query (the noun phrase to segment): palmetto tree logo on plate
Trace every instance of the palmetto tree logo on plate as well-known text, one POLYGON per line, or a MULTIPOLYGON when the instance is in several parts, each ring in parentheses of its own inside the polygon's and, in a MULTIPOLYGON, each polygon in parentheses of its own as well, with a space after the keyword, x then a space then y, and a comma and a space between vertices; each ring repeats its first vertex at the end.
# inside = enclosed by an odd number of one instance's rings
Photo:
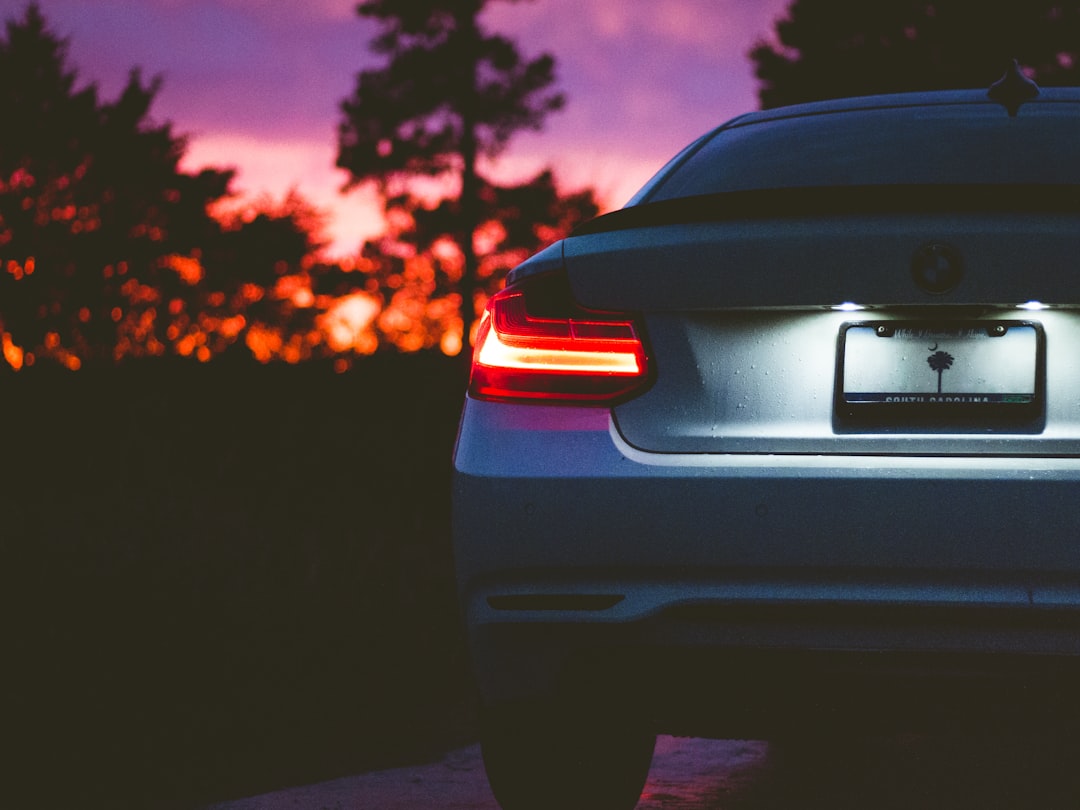
POLYGON ((942 375, 944 371, 950 369, 954 362, 954 357, 950 354, 942 350, 934 351, 937 347, 935 343, 935 347, 931 348, 932 353, 927 359, 928 364, 933 371, 937 372, 938 378, 938 385, 937 392, 942 393, 942 375))

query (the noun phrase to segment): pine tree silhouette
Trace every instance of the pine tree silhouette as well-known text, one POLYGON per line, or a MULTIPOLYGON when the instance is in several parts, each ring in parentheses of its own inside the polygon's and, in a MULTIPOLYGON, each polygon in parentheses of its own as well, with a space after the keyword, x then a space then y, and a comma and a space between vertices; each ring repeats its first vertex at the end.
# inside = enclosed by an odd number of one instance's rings
POLYGON ((485 220, 485 190, 492 186, 480 174, 478 160, 498 154, 519 130, 539 130, 548 114, 563 107, 564 97, 555 90, 554 58, 546 54, 526 60, 512 41, 483 31, 480 17, 491 0, 365 0, 356 7, 359 15, 376 20, 382 29, 371 45, 375 53, 386 56, 385 66, 360 72, 353 95, 341 103, 344 119, 339 128, 338 166, 352 174, 347 189, 369 180, 377 181, 388 198, 388 208, 407 199, 407 180, 420 177, 453 177, 459 181, 457 195, 437 213, 446 220, 440 231, 451 234, 463 257, 463 273, 453 284, 461 294, 462 349, 467 351, 469 330, 475 319, 473 298, 478 285, 479 262, 473 240, 477 229, 485 220))
POLYGON ((1080 84, 1080 6, 1049 0, 1000 0, 990 12, 985 4, 964 0, 936 0, 932 3, 907 0, 793 0, 769 40, 762 39, 750 52, 759 83, 759 101, 763 108, 839 97, 922 90, 986 87, 1000 76, 1014 58, 1031 70, 1034 79, 1042 86, 1080 84))

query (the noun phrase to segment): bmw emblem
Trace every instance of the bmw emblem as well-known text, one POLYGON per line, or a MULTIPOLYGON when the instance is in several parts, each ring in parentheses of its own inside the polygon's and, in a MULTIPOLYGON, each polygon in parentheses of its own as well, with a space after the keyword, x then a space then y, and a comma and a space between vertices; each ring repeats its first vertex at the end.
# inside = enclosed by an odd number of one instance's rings
POLYGON ((922 247, 916 252, 912 262, 912 276, 916 284, 924 291, 931 294, 944 294, 955 288, 963 277, 963 263, 959 253, 949 246, 939 243, 930 243, 922 247))

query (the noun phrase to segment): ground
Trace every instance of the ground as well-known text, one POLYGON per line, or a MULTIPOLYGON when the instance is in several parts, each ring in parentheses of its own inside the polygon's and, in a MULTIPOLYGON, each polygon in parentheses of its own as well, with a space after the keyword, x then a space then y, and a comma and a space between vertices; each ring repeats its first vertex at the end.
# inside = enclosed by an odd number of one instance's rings
MULTIPOLYGON (((957 737, 907 737, 835 742, 819 750, 779 751, 763 742, 659 737, 650 777, 637 810, 797 810, 803 808, 898 810, 985 810, 989 808, 1076 808, 1080 792, 1073 768, 1075 747, 1065 751, 1045 737, 957 737)), ((205 810, 428 810, 499 810, 486 784, 478 745, 455 750, 435 762, 417 766, 378 771, 216 805, 205 810)))

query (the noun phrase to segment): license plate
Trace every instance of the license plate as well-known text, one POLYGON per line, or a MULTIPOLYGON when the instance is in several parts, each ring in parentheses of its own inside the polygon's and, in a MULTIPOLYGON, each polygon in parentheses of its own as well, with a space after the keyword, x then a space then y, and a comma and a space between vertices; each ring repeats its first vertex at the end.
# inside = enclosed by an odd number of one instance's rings
POLYGON ((848 325, 843 334, 841 357, 842 400, 849 405, 868 403, 927 406, 1031 405, 1036 399, 1041 332, 1035 324, 1024 322, 983 322, 945 327, 877 322, 848 325))

